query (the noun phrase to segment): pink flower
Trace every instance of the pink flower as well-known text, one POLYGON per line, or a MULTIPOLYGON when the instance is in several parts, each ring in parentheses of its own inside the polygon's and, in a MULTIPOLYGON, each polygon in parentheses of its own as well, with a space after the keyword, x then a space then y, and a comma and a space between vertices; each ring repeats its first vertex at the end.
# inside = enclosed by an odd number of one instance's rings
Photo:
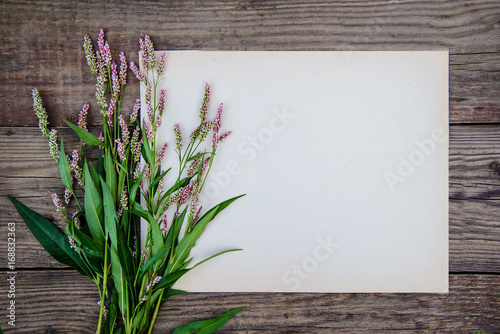
POLYGON ((167 148, 167 143, 165 143, 162 147, 156 154, 157 156, 156 161, 156 165, 159 166, 161 165, 161 161, 163 160, 165 152, 167 148))
POLYGON ((89 103, 85 103, 82 108, 79 114, 78 124, 78 128, 79 127, 84 130, 87 131, 87 116, 89 107, 89 103))
POLYGON ((204 95, 200 109, 200 114, 201 122, 204 122, 206 119, 207 112, 210 100, 210 85, 207 83, 205 83, 205 90, 204 95))
POLYGON ((121 52, 119 56, 120 60, 120 67, 119 80, 122 86, 126 84, 127 74, 127 61, 125 56, 123 52, 121 52))
POLYGON ((130 68, 139 81, 144 82, 146 82, 146 76, 141 72, 133 61, 131 61, 130 64, 130 68))
POLYGON ((160 116, 163 112, 163 111, 165 104, 165 95, 166 91, 162 89, 161 91, 160 89, 160 94, 158 104, 158 110, 160 114, 160 116))
POLYGON ((51 196, 54 204, 56 207, 56 211, 61 211, 61 213, 64 209, 64 207, 58 197, 57 194, 53 193, 51 196))
POLYGON ((157 67, 158 74, 160 77, 163 73, 165 65, 166 53, 167 52, 163 51, 158 62, 158 69, 157 67))
POLYGON ((130 116, 130 123, 134 123, 137 119, 138 115, 138 112, 140 108, 140 99, 136 99, 136 101, 133 108, 132 112, 130 116))

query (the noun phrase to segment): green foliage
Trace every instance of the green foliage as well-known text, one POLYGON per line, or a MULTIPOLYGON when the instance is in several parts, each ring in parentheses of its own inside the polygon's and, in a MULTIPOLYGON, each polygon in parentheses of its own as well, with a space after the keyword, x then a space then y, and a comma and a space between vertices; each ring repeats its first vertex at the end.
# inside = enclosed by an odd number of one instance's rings
POLYGON ((83 275, 91 277, 89 269, 76 251, 71 246, 68 237, 61 232, 54 223, 30 209, 19 201, 9 196, 8 197, 18 212, 29 229, 45 250, 56 260, 61 263, 69 266, 73 268, 83 275))
MULTIPOLYGON (((182 150, 180 129, 176 126, 176 152, 179 158, 178 175, 172 177, 173 183, 167 187, 164 183, 171 168, 162 169, 161 162, 166 145, 158 152, 156 148, 157 119, 162 115, 164 92, 149 91, 152 107, 142 125, 133 118, 129 125, 138 127, 142 138, 131 137, 120 110, 124 82, 117 80, 105 49, 93 53, 90 38, 86 35, 84 44, 87 60, 96 79, 96 98, 102 117, 102 138, 88 132, 84 118, 89 106, 84 105, 77 125, 64 120, 80 139, 80 150, 74 150, 70 161, 65 152, 62 138, 58 149, 55 129, 49 135, 46 122, 41 122, 42 133, 48 137, 52 155, 58 163, 62 181, 66 189, 64 197, 66 208, 54 193, 53 200, 66 222, 64 234, 56 225, 13 198, 9 198, 34 236, 53 258, 89 277, 96 283, 100 298, 100 310, 96 333, 151 333, 159 310, 169 297, 187 292, 173 289, 176 282, 189 271, 213 258, 240 249, 232 249, 217 253, 191 267, 190 253, 208 225, 223 210, 242 195, 223 201, 198 218, 201 209, 199 197, 211 168, 218 144, 222 106, 213 121, 206 121, 210 86, 205 86, 205 94, 200 111, 200 125, 192 132, 188 145, 182 150), (138 225, 141 218, 148 226, 144 245, 139 245, 138 225), (85 156, 98 150, 95 166, 85 156), (214 140, 210 146, 205 145, 209 129, 213 132, 214 140), (83 206, 75 195, 83 191, 83 206), (72 202, 78 211, 69 213, 72 202)), ((157 89, 164 60, 154 60, 152 41, 146 36, 141 58, 146 59, 147 68, 137 74, 142 85, 150 82, 153 91, 157 89)), ((175 329, 174 334, 193 333, 212 333, 244 308, 239 308, 226 313, 215 319, 194 322, 175 329)), ((38 91, 34 89, 35 111, 40 118, 47 119, 38 91)), ((98 38, 103 39, 103 30, 98 38)))
POLYGON ((171 334, 208 334, 212 333, 216 330, 221 327, 229 321, 231 317, 242 311, 246 307, 240 307, 225 313, 214 319, 193 322, 182 326, 174 330, 171 334))

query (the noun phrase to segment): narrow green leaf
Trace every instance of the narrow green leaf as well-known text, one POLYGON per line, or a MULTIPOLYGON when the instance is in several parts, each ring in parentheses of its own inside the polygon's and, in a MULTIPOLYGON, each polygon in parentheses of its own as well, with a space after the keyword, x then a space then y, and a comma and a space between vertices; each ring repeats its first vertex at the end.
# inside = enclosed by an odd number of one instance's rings
POLYGON ((162 250, 147 261, 144 265, 140 267, 140 269, 137 274, 136 282, 140 281, 143 277, 153 266, 159 259, 165 260, 164 258, 162 259, 163 256, 167 254, 167 253, 170 249, 170 247, 169 247, 162 250))
POLYGON ((144 315, 146 308, 144 307, 142 307, 136 315, 132 324, 132 328, 138 328, 140 321, 148 317, 144 317, 144 315))
POLYGON ((190 232, 185 235, 176 247, 174 256, 173 261, 167 268, 167 272, 172 272, 176 270, 181 267, 183 262, 187 259, 191 250, 194 246, 196 242, 201 235, 204 231, 208 223, 214 219, 220 212, 237 199, 245 195, 240 195, 227 200, 212 208, 200 218, 190 232))
POLYGON ((111 247, 111 270, 116 290, 118 294, 118 304, 122 314, 126 314, 126 308, 128 305, 128 292, 126 279, 125 274, 123 270, 118 252, 115 246, 111 247))
POLYGON ((181 294, 189 294, 189 292, 183 290, 173 289, 169 289, 168 293, 166 294, 167 298, 173 296, 181 294))
POLYGON ((111 155, 109 151, 106 151, 104 159, 104 166, 106 178, 106 183, 108 187, 109 191, 110 189, 111 198, 116 205, 117 191, 117 178, 116 171, 111 155))
POLYGON ((154 287, 155 290, 173 286, 178 279, 188 272, 189 272, 190 269, 182 269, 184 270, 179 270, 169 274, 163 277, 154 287))
POLYGON ((153 182, 151 183, 150 188, 154 188, 154 186, 156 186, 160 181, 171 169, 172 168, 168 168, 168 169, 155 178, 153 182))
POLYGON ((90 175, 87 164, 85 164, 84 167, 85 189, 84 198, 84 202, 87 224, 91 234, 101 255, 104 255, 105 239, 103 228, 103 222, 104 218, 103 213, 103 205, 101 197, 95 186, 95 184, 90 175))
POLYGON ((242 251, 244 249, 231 249, 229 250, 223 251, 213 255, 199 262, 191 268, 189 269, 193 269, 206 262, 214 258, 224 254, 226 253, 238 251, 242 251))
POLYGON ((173 248, 177 245, 178 239, 187 211, 187 206, 179 216, 174 216, 171 227, 170 228, 167 235, 166 241, 165 243, 173 248))
POLYGON ((103 332, 106 333, 111 333, 118 334, 118 331, 114 332, 114 327, 118 314, 118 308, 117 304, 118 300, 117 293, 115 289, 113 289, 109 303, 108 313, 103 327, 104 328, 103 332))
POLYGON ((211 334, 224 325, 229 321, 231 317, 242 311, 246 307, 240 307, 225 313, 214 319, 192 322, 177 328, 171 334, 211 334))
POLYGON ((191 231, 184 236, 176 247, 175 250, 173 260, 167 267, 167 272, 173 272, 180 268, 189 255, 190 252, 196 243, 197 240, 201 235, 205 227, 208 223, 215 215, 215 210, 211 209, 208 213, 210 214, 204 216, 204 221, 200 220, 191 231))
POLYGON ((143 174, 143 172, 142 172, 138 179, 134 180, 134 182, 130 190, 130 193, 129 198, 131 207, 133 207, 136 202, 137 194, 137 192, 140 186, 142 180, 143 174))
POLYGON ((84 130, 80 128, 76 125, 70 122, 63 118, 63 121, 74 130, 75 133, 79 136, 81 140, 91 146, 104 146, 104 143, 100 140, 94 135, 89 132, 84 130))
MULTIPOLYGON (((100 188, 99 184, 100 180, 99 179, 99 175, 98 173, 92 164, 93 163, 89 163, 92 177, 94 183, 95 189, 99 190, 100 188)), ((85 164, 87 164, 87 160, 85 158, 85 164)))
POLYGON ((75 233, 75 241, 77 238, 80 244, 81 250, 92 269, 102 277, 103 277, 103 260, 93 240, 82 232, 76 228, 75 233))
POLYGON ((116 249, 117 245, 117 220, 115 207, 111 193, 109 188, 105 181, 101 177, 101 185, 103 193, 104 218, 105 233, 109 235, 112 244, 116 249))
POLYGON ((153 220, 154 221, 149 221, 149 224, 151 228, 151 235, 153 243, 153 250, 152 255, 158 254, 160 251, 164 246, 163 234, 158 223, 157 222, 153 220))
POLYGON ((180 294, 189 294, 189 292, 183 290, 171 289, 171 288, 167 290, 167 293, 164 293, 162 298, 160 302, 162 306, 170 297, 180 294))
POLYGON ((130 286, 132 285, 135 277, 135 269, 131 251, 127 244, 121 229, 117 229, 117 236, 119 241, 117 249, 121 264, 124 277, 128 281, 130 286))
POLYGON ((202 152, 204 153, 199 153, 192 156, 188 159, 187 160, 186 162, 189 162, 198 158, 202 157, 207 154, 209 154, 212 152, 202 152))
POLYGON ((126 174, 127 174, 127 169, 122 164, 115 160, 114 162, 120 169, 120 170, 126 174))
POLYGON ((80 274, 91 277, 91 273, 89 272, 87 267, 76 251, 72 249, 67 236, 65 235, 51 222, 12 197, 8 196, 9 199, 13 204, 27 226, 42 246, 54 259, 61 263, 72 267, 80 273, 80 274))
POLYGON ((59 160, 59 167, 62 180, 64 184, 68 189, 72 189, 72 178, 70 169, 68 161, 66 155, 64 151, 63 140, 61 139, 60 155, 59 160))
POLYGON ((104 179, 104 163, 103 159, 102 150, 99 150, 98 157, 97 161, 96 170, 99 176, 103 177, 104 179))
MULTIPOLYGON (((146 142, 144 142, 141 148, 141 152, 143 157, 145 161, 151 165, 155 164, 154 163, 152 156, 151 150, 149 146, 149 144, 146 140, 146 142)), ((142 138, 146 138, 147 136, 144 129, 142 129, 142 138)))
POLYGON ((244 194, 237 196, 224 201, 220 203, 215 207, 210 210, 203 216, 199 219, 197 225, 198 225, 201 220, 205 218, 205 216, 209 214, 209 212, 210 212, 215 209, 215 214, 212 218, 212 220, 214 219, 216 215, 217 215, 228 206, 237 199, 238 199, 246 195, 247 194, 244 194))
POLYGON ((129 212, 137 215, 143 218, 149 223, 151 224, 156 222, 155 218, 147 211, 144 209, 142 207, 139 203, 135 202, 132 210, 126 210, 129 212))

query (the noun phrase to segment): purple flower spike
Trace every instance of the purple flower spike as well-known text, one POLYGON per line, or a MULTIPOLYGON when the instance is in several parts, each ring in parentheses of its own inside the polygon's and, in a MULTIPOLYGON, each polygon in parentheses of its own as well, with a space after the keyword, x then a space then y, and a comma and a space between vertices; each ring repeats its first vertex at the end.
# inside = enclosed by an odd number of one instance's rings
POLYGON ((124 162, 126 158, 125 155, 125 150, 123 145, 120 139, 116 139, 115 142, 117 145, 117 149, 120 160, 120 161, 124 162))
POLYGON ((220 142, 226 139, 232 132, 233 131, 229 131, 227 132, 226 132, 223 134, 218 138, 218 142, 220 142))
POLYGON ((56 211, 61 211, 61 213, 64 209, 64 207, 58 197, 57 194, 53 193, 51 196, 54 204, 56 207, 56 211))
POLYGON ((133 61, 131 61, 130 64, 130 68, 139 81, 144 82, 146 82, 146 77, 139 69, 133 61))
POLYGON ((207 112, 210 100, 210 85, 207 83, 205 83, 205 90, 204 95, 200 109, 200 114, 201 122, 204 122, 206 119, 207 112))
POLYGON ((161 91, 160 89, 160 94, 158 104, 158 108, 160 115, 162 115, 165 105, 165 99, 166 91, 162 89, 161 91))
POLYGON ((94 54, 92 46, 92 42, 89 35, 85 35, 84 38, 84 43, 83 45, 86 57, 87 63, 93 74, 96 75, 97 71, 96 61, 95 54, 94 54))
POLYGON ((87 116, 89 107, 89 103, 85 103, 82 108, 79 114, 78 124, 78 128, 79 127, 84 130, 87 131, 87 116))
POLYGON ((158 70, 158 74, 160 77, 163 73, 165 65, 166 56, 166 52, 164 51, 163 51, 158 62, 158 67, 157 72, 158 70))
POLYGON ((119 54, 120 62, 120 67, 119 80, 122 86, 126 84, 127 74, 127 61, 125 56, 123 52, 119 54))
POLYGON ((137 120, 138 114, 140 107, 140 103, 141 103, 140 99, 136 99, 136 101, 133 108, 132 112, 130 116, 130 123, 134 123, 137 120))
POLYGON ((140 48, 140 55, 142 68, 146 71, 147 71, 148 67, 147 66, 147 52, 145 48, 144 41, 141 37, 139 40, 140 48))
POLYGON ((119 123, 121 130, 123 145, 127 145, 129 141, 129 138, 130 134, 128 128, 128 127, 125 122, 124 118, 121 114, 118 118, 119 119, 119 123))
POLYGON ((112 90, 112 94, 114 98, 118 98, 120 91, 121 86, 120 85, 120 81, 118 76, 116 63, 113 60, 111 63, 111 70, 112 90))

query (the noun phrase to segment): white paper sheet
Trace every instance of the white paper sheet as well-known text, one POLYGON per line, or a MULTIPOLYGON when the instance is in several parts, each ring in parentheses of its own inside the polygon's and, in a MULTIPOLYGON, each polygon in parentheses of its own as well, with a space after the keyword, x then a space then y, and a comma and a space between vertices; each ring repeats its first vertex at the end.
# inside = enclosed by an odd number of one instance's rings
POLYGON ((212 84, 212 100, 209 112, 212 118, 220 102, 224 102, 223 130, 233 130, 232 135, 221 144, 202 198, 204 211, 226 199, 243 193, 247 194, 226 209, 210 224, 192 252, 193 263, 224 249, 243 248, 242 252, 229 253, 204 264, 183 277, 174 287, 196 292, 448 292, 448 51, 392 52, 241 52, 173 51, 167 53, 166 70, 160 88, 167 90, 166 108, 158 147, 167 141, 170 145, 164 165, 175 163, 173 125, 180 122, 185 139, 198 122, 198 113, 205 82, 212 84))

